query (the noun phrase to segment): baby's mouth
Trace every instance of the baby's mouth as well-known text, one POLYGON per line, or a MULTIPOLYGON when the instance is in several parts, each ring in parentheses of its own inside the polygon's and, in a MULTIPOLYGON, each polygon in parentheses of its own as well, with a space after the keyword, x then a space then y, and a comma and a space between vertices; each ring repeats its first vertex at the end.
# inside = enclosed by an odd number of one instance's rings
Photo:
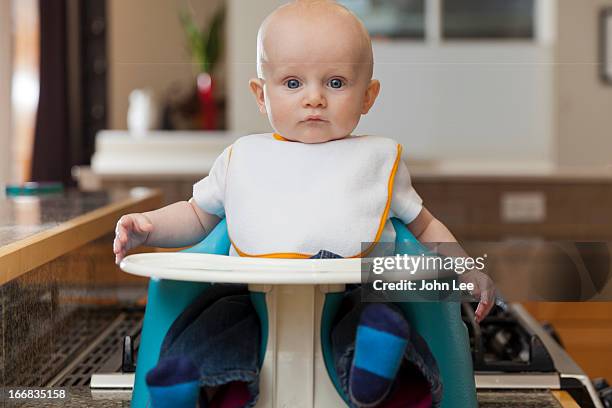
POLYGON ((310 115, 306 117, 302 122, 309 123, 324 123, 328 121, 324 119, 320 116, 316 115, 310 115))

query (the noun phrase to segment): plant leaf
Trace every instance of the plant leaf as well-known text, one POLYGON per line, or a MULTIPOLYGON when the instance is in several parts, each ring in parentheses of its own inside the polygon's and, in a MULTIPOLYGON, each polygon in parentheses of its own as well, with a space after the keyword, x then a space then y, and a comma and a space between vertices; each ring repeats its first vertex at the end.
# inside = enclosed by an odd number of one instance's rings
POLYGON ((225 8, 223 5, 215 14, 211 22, 206 45, 205 46, 207 58, 209 65, 209 70, 212 71, 216 65, 221 55, 223 42, 223 31, 225 16, 225 8))
POLYGON ((204 63, 206 57, 205 54, 205 44, 202 39, 202 33, 195 23, 190 13, 184 11, 180 13, 181 23, 185 31, 188 45, 192 60, 200 65, 204 63))

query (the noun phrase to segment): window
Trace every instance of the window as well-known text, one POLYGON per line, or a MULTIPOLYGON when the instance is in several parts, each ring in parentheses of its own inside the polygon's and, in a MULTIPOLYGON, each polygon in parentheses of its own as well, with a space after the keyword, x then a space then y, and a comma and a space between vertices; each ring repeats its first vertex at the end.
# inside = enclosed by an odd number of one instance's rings
POLYGON ((529 39, 534 38, 534 0, 442 0, 442 36, 446 39, 475 39, 498 38, 529 39))
POLYGON ((376 37, 407 38, 425 38, 425 26, 424 22, 425 16, 425 0, 342 0, 341 3, 351 10, 363 21, 371 36, 376 37))
POLYGON ((535 39, 535 0, 369 0, 342 0, 339 1, 360 17, 373 37, 404 38, 424 39, 431 34, 443 40, 468 39, 535 39), (425 21, 439 22, 440 32, 435 34, 428 32, 425 21))

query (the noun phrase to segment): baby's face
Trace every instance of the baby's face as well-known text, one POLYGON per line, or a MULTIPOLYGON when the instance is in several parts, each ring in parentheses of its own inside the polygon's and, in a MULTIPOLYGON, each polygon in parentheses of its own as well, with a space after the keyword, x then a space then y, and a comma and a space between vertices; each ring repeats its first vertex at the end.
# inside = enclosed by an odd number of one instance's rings
POLYGON ((371 81, 371 58, 362 37, 353 23, 345 18, 338 18, 332 14, 319 16, 314 20, 297 13, 273 20, 265 30, 265 36, 262 40, 263 54, 261 70, 263 78, 251 81, 251 87, 257 98, 260 110, 267 114, 273 128, 286 139, 307 143, 319 143, 342 138, 348 136, 358 124, 361 115, 368 112, 378 92, 378 81, 371 81))

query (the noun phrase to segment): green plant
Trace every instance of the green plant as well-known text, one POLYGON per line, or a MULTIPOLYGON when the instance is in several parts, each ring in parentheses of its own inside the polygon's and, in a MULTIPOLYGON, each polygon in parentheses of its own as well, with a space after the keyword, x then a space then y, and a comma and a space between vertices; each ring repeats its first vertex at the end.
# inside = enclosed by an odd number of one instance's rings
POLYGON ((223 24, 225 16, 225 7, 221 7, 215 14, 207 28, 200 29, 194 21, 192 13, 185 10, 180 12, 180 20, 186 34, 189 50, 193 61, 198 64, 200 72, 212 72, 220 57, 222 49, 223 38, 223 24))

